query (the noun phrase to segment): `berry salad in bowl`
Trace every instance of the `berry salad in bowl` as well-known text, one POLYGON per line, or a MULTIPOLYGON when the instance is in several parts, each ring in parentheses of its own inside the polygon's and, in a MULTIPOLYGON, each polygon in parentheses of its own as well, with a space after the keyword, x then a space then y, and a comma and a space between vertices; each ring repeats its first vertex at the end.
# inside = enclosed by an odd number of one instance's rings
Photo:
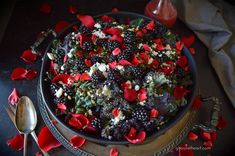
POLYGON ((194 92, 195 82, 195 64, 190 54, 176 35, 159 22, 138 14, 128 14, 124 17, 137 16, 128 21, 123 18, 124 14, 120 13, 104 15, 94 18, 88 15, 78 16, 79 22, 73 25, 72 30, 61 39, 57 38, 53 40, 47 51, 44 61, 47 60, 47 67, 43 69, 42 78, 43 87, 42 91, 45 95, 48 91, 46 102, 48 107, 58 120, 70 130, 91 141, 109 144, 117 144, 140 143, 146 140, 160 135, 173 125, 189 110, 194 92))

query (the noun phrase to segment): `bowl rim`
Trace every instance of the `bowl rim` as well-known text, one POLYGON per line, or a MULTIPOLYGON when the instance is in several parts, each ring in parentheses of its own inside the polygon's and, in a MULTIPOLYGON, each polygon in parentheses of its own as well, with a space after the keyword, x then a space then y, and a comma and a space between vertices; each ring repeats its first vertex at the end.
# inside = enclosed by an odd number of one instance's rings
MULTIPOLYGON (((46 107, 49 112, 55 120, 69 131, 71 131, 75 134, 88 140, 94 142, 109 145, 118 145, 131 144, 130 142, 123 140, 119 141, 113 140, 103 139, 101 138, 99 139, 91 136, 91 135, 84 133, 80 132, 74 128, 70 127, 63 121, 55 115, 54 110, 49 105, 50 103, 44 98, 49 95, 45 95, 43 87, 44 81, 44 76, 46 72, 46 68, 48 63, 47 51, 49 50, 54 39, 60 37, 63 33, 74 25, 78 23, 79 22, 74 22, 67 27, 61 32, 58 35, 58 36, 52 39, 51 40, 48 45, 42 61, 39 78, 40 91, 42 96, 42 100, 46 107)), ((141 144, 156 138, 156 137, 161 135, 163 134, 180 121, 183 117, 189 110, 190 109, 193 102, 194 97, 195 97, 198 80, 198 74, 196 64, 194 59, 188 49, 184 46, 183 50, 182 48, 182 53, 187 57, 191 74, 192 74, 192 77, 193 83, 191 87, 190 97, 188 99, 188 104, 182 107, 172 119, 167 123, 162 128, 146 138, 141 144)), ((115 12, 117 13, 107 12, 109 13, 104 13, 94 16, 95 19, 104 15, 113 16, 117 16, 121 15, 126 16, 126 18, 130 17, 147 19, 148 20, 153 20, 153 19, 144 15, 136 13, 130 12, 115 12)), ((156 22, 160 23, 160 22, 154 19, 156 22)))

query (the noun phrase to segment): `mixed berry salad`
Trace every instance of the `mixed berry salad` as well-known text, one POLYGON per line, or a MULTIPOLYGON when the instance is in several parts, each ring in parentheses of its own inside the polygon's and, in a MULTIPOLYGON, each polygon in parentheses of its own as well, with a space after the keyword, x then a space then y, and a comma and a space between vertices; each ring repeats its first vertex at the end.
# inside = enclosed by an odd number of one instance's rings
POLYGON ((121 22, 108 16, 103 16, 94 20, 91 16, 79 16, 79 23, 73 26, 74 31, 70 33, 62 40, 57 39, 53 41, 52 45, 47 54, 50 61, 50 68, 48 69, 46 81, 50 83, 50 90, 55 108, 56 115, 63 117, 68 126, 79 131, 83 131, 108 140, 127 140, 132 143, 138 143, 142 141, 147 137, 158 131, 174 118, 181 108, 187 104, 187 98, 190 93, 190 86, 192 83, 187 57, 182 53, 183 43, 179 41, 178 37, 164 26, 154 21, 141 19, 128 22, 121 22))

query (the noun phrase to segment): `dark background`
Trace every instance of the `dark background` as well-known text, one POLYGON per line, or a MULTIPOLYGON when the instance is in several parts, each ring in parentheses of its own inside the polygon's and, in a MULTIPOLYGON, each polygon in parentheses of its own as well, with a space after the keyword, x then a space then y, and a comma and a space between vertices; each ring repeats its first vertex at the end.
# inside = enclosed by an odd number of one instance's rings
MULTIPOLYGON (((76 0, 50 0, 46 1, 52 6, 52 11, 50 15, 40 13, 38 7, 43 1, 28 1, 21 0, 17 1, 0 1, 0 83, 0 105, 8 105, 7 104, 7 98, 14 87, 18 89, 21 94, 29 96, 33 101, 37 107, 36 87, 37 83, 37 79, 30 81, 23 80, 17 81, 12 81, 10 78, 11 73, 14 68, 20 66, 35 69, 39 71, 41 61, 38 59, 37 63, 28 64, 21 60, 20 56, 24 50, 30 47, 35 40, 36 36, 39 32, 48 28, 53 28, 57 21, 62 20, 66 20, 70 22, 76 21, 76 17, 68 12, 68 7, 70 4, 75 5, 78 9, 78 13, 83 14, 95 15, 101 13, 108 12, 115 7, 122 11, 137 12, 143 14, 144 8, 148 1, 144 0, 76 0)), ((227 155, 235 153, 233 152, 235 145, 235 111, 225 94, 221 85, 215 73, 210 64, 207 54, 207 48, 198 40, 194 45, 196 52, 195 59, 198 67, 199 77, 199 83, 200 93, 205 96, 215 96, 220 98, 223 103, 222 108, 223 115, 227 122, 227 127, 224 129, 218 132, 218 138, 211 151, 195 151, 196 155, 206 155, 210 153, 213 155, 227 155)), ((0 106, 0 155, 4 156, 8 156, 22 155, 22 153, 11 149, 6 145, 6 141, 17 133, 16 129, 8 117, 3 107, 0 106)), ((191 35, 192 33, 179 19, 173 29, 182 35, 191 35)), ((200 122, 208 121, 211 106, 206 103, 200 111, 200 122)), ((29 155, 34 155, 38 150, 33 141, 29 138, 29 155)), ((72 155, 61 147, 51 152, 52 155, 72 155)), ((184 143, 197 147, 202 145, 202 141, 190 142, 185 139, 184 143)), ((38 122, 37 132, 39 131, 43 124, 38 111, 39 124, 38 122)))

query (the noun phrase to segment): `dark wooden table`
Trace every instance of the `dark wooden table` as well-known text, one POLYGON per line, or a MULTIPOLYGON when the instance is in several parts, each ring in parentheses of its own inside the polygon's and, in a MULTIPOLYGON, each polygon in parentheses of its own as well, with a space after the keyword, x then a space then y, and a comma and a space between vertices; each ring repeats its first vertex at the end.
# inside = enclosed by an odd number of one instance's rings
MULTIPOLYGON (((39 70, 41 62, 40 59, 34 64, 27 64, 20 59, 21 53, 31 45, 35 40, 36 35, 41 31, 54 26, 57 21, 61 20, 65 20, 72 22, 76 20, 74 15, 69 14, 68 7, 71 4, 76 5, 80 13, 94 15, 101 13, 108 12, 114 7, 118 8, 122 11, 126 11, 137 12, 143 14, 144 7, 148 1, 146 0, 92 0, 88 1, 84 0, 52 0, 48 1, 52 7, 52 13, 48 15, 40 13, 38 7, 42 2, 36 2, 21 0, 14 2, 9 2, 1 5, 0 28, 0 100, 0 105, 1 105, 7 105, 7 98, 14 87, 18 89, 22 95, 28 95, 33 101, 37 109, 37 102, 36 91, 37 79, 30 81, 23 80, 17 81, 12 81, 10 78, 11 73, 14 68, 20 66, 39 70)), ((222 112, 227 122, 227 127, 218 133, 218 138, 211 151, 195 151, 196 155, 206 155, 210 152, 213 156, 218 155, 227 155, 235 152, 233 152, 235 145, 235 111, 230 102, 227 98, 219 81, 211 65, 207 55, 207 49, 198 39, 194 46, 196 50, 195 59, 198 67, 199 77, 199 86, 201 94, 207 96, 213 95, 220 98, 223 103, 222 108, 222 112)), ((0 106, 0 155, 8 156, 22 155, 22 153, 11 149, 5 144, 7 140, 17 133, 16 129, 8 117, 3 107, 0 106)), ((183 23, 178 20, 174 28, 179 34, 188 35, 192 33, 183 23)), ((209 117, 210 105, 204 105, 200 112, 200 122, 208 121, 209 117)), ((62 147, 61 147, 52 151, 51 150, 51 155, 72 155, 62 147)), ((28 149, 29 155, 34 155, 38 150, 32 139, 29 139, 29 147, 28 149)), ((202 146, 202 142, 198 141, 193 143, 186 140, 183 142, 196 147, 202 146)), ((38 117, 39 121, 36 132, 38 132, 44 124, 38 111, 38 117)))

